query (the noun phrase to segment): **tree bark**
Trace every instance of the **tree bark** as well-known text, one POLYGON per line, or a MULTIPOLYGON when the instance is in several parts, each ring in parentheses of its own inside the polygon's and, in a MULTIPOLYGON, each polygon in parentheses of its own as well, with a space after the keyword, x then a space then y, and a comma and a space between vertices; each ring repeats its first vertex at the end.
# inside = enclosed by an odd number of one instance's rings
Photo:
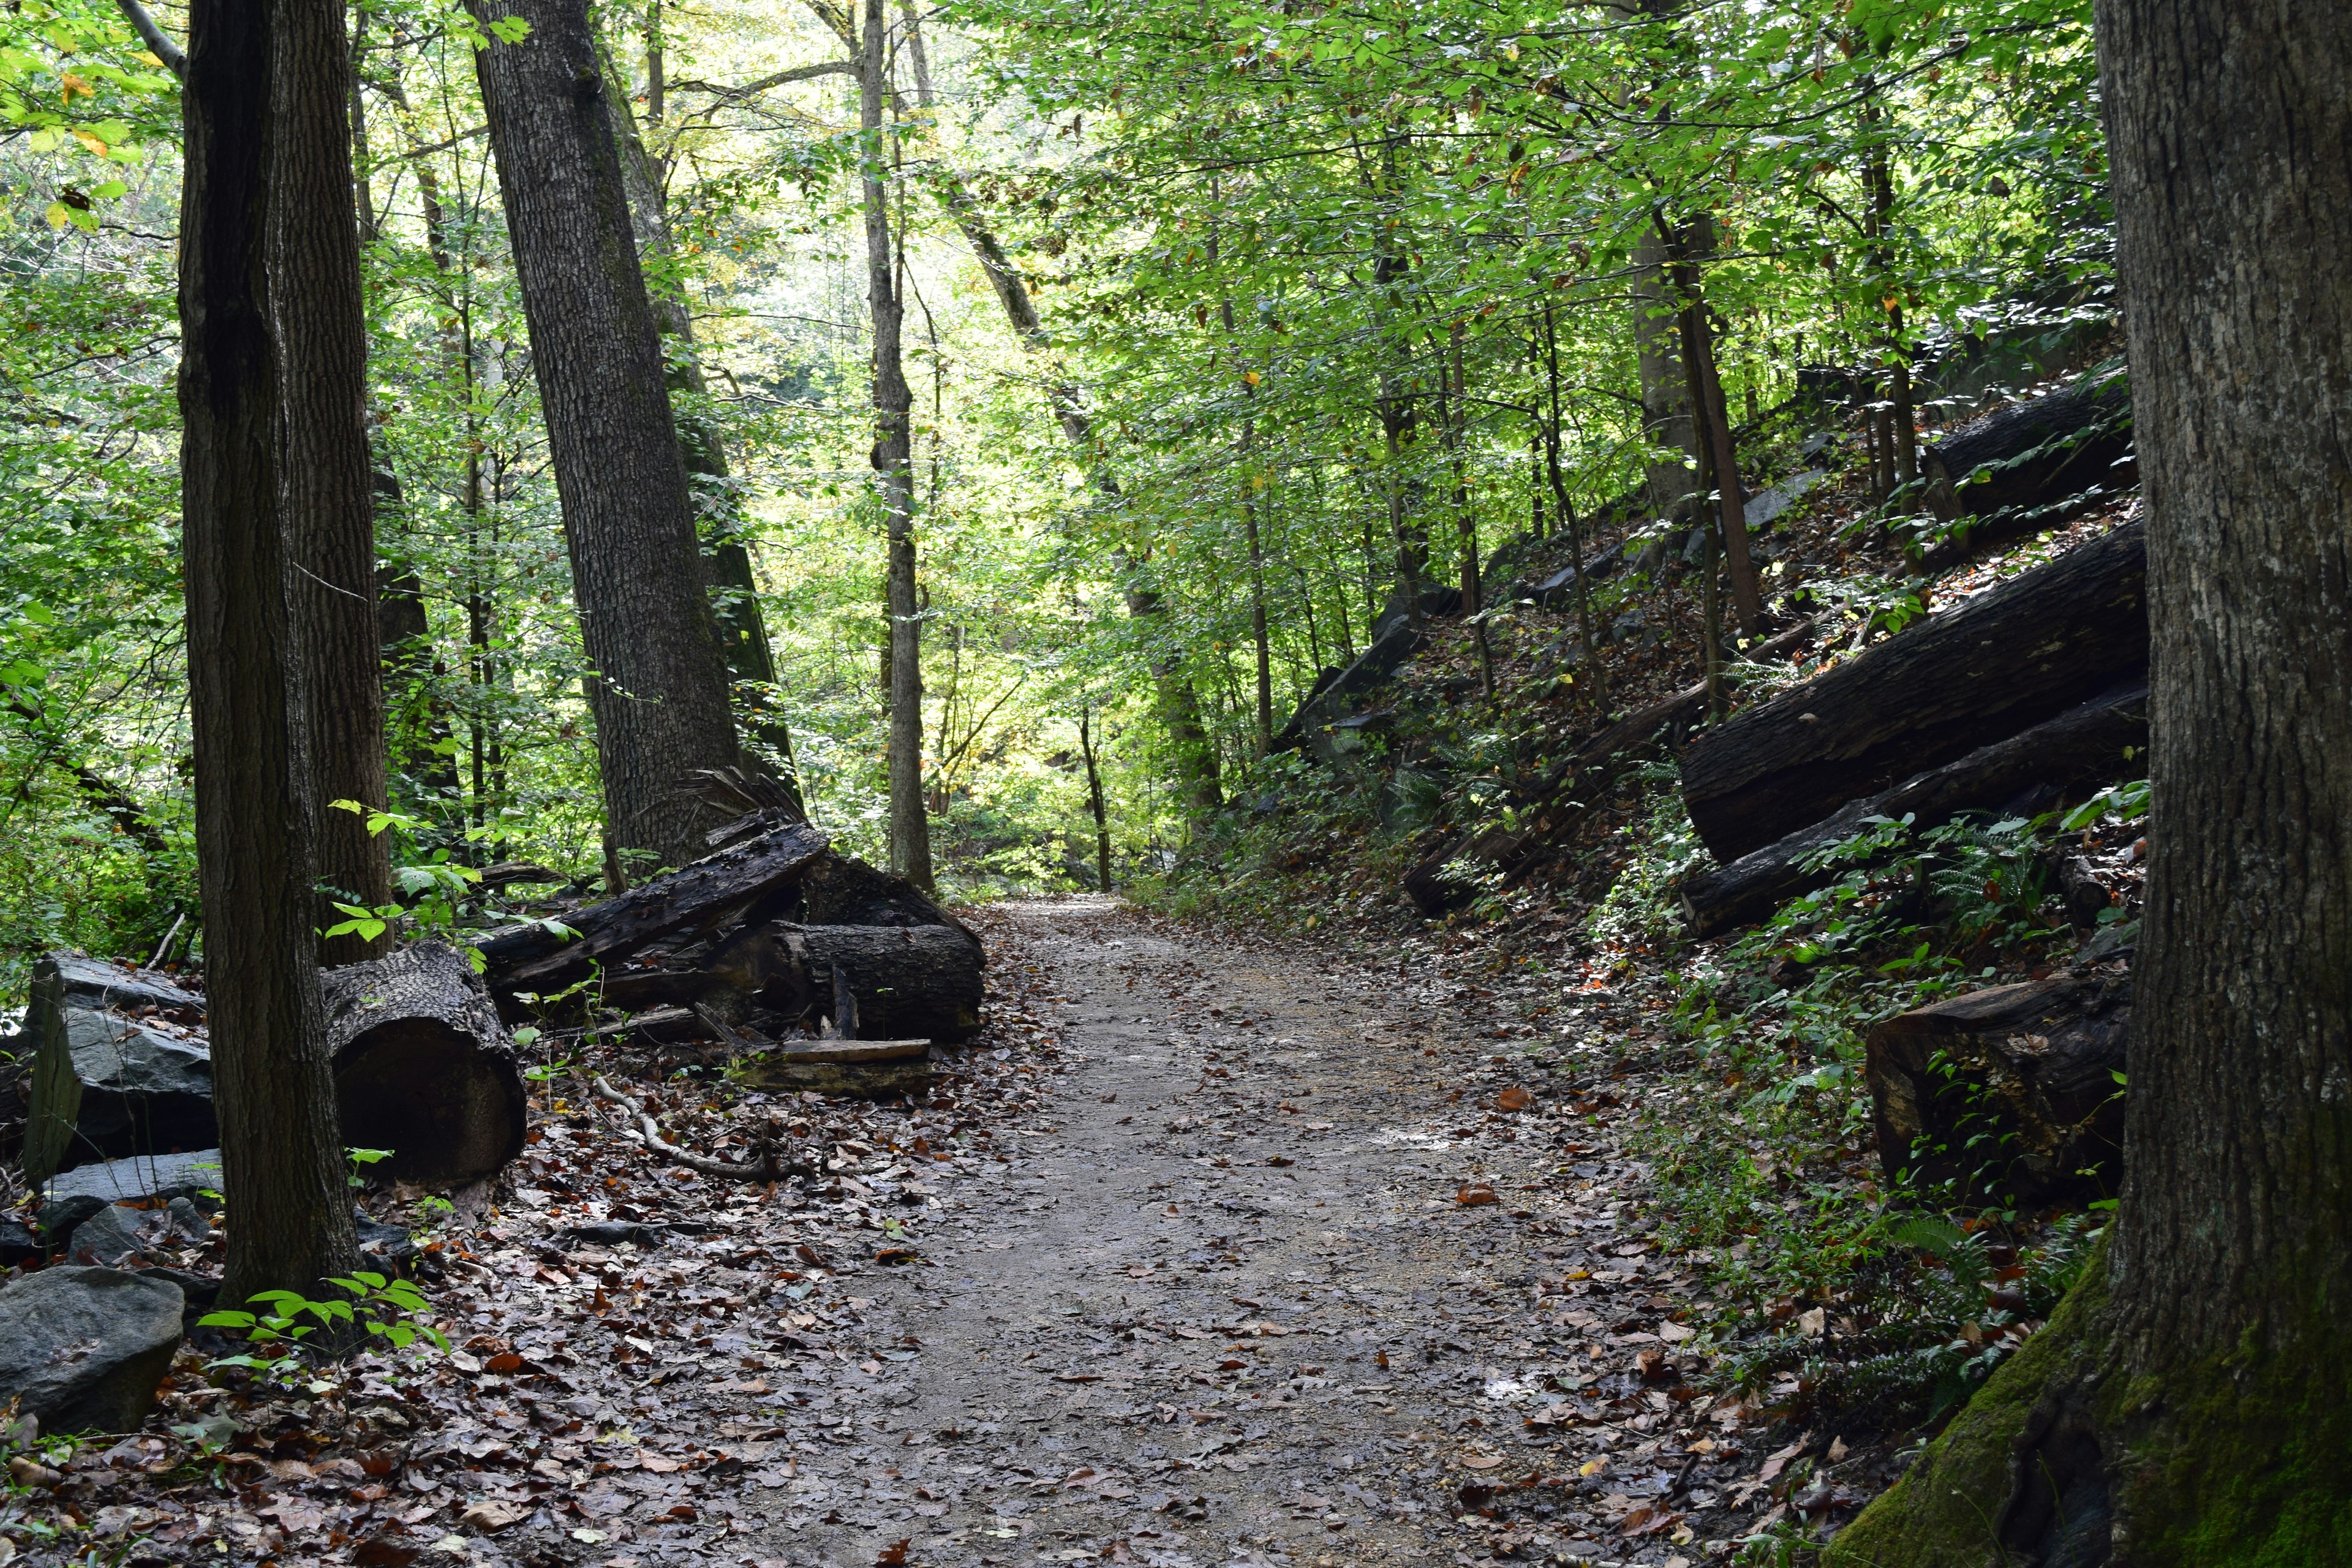
MULTIPOLYGON (((766 749, 783 785, 798 804, 800 792, 789 727, 776 705, 776 668, 750 552, 744 541, 742 515, 722 436, 713 422, 691 407, 681 412, 673 403, 677 444, 694 502, 713 626, 730 680, 737 721, 751 740, 766 749)), ((621 79, 608 66, 606 100, 639 250, 668 262, 676 253, 658 166, 646 146, 621 79)), ((648 289, 658 331, 672 345, 665 356, 665 373, 672 397, 703 398, 709 391, 695 346, 692 316, 682 295, 665 286, 648 289)), ((648 38, 648 115, 658 121, 660 52, 657 21, 648 38)))
MULTIPOLYGON (((326 37, 340 58, 341 11, 307 0, 262 5, 193 0, 184 100, 184 154, 180 257, 183 544, 199 866, 229 1237, 225 1297, 235 1302, 273 1287, 311 1292, 356 1259, 315 960, 317 782, 308 722, 302 544, 289 518, 312 498, 287 476, 289 424, 279 407, 308 345, 289 342, 272 289, 271 261, 292 251, 301 232, 351 222, 347 127, 341 94, 298 80, 326 37), (340 182, 299 167, 306 159, 342 164, 340 182), (331 183, 324 206, 296 205, 290 192, 312 200, 331 183)), ((364 483, 365 443, 356 420, 317 426, 352 438, 364 483)))
POLYGON ((2352 381, 2352 277, 2340 263, 2352 198, 2352 10, 2200 0, 2100 0, 2097 21, 2147 536, 2152 659, 2151 848, 2129 1059, 2125 1184, 2107 1252, 2042 1332, 1986 1389, 1898 1487, 1839 1539, 1834 1562, 1938 1564, 1982 1561, 1989 1542, 2048 1561, 2070 1518, 2108 1513, 2112 1568, 2342 1561, 2352 1530, 2352 705, 2341 677, 2352 602, 2352 446, 2341 389, 2352 381))
MULTIPOLYGON (((366 332, 362 309, 348 113, 352 100, 350 45, 340 9, 283 0, 278 49, 287 132, 276 145, 277 186, 269 199, 308 218, 277 225, 268 266, 283 379, 278 404, 285 530, 296 552, 316 808, 319 812, 317 918, 321 930, 342 921, 337 902, 378 909, 393 900, 387 836, 368 833, 364 816, 331 804, 347 799, 376 811, 388 804, 376 583, 373 479, 366 425, 366 332), (307 142, 334 126, 333 146, 307 142)), ((320 959, 329 965, 356 962, 386 950, 388 937, 369 941, 352 933, 321 941, 320 959)))
POLYGON ((1680 346, 1679 311, 1665 285, 1664 270, 1670 260, 1667 246, 1655 233, 1645 233, 1635 249, 1632 284, 1633 336, 1636 347, 1645 439, 1654 447, 1679 448, 1682 458, 1646 461, 1644 468, 1645 497, 1649 512, 1657 519, 1675 516, 1691 496, 1700 448, 1680 346))
POLYGON ((1107 893, 1112 890, 1111 867, 1112 850, 1104 790, 1090 724, 1090 712, 1083 706, 1079 720, 1079 741, 1087 783, 1089 808, 1096 828, 1098 879, 1098 890, 1107 893))
POLYGON ((1740 480, 1733 436, 1720 379, 1713 356, 1704 300, 1699 292, 1696 269, 1685 262, 1675 268, 1685 301, 1681 318, 1682 344, 1693 405, 1713 476, 1730 596, 1742 635, 1753 638, 1761 627, 1762 604, 1745 521, 1746 496, 1740 480))
POLYGON ((892 868, 928 893, 933 881, 928 816, 922 791, 922 681, 920 665, 920 609, 917 590, 911 434, 912 394, 905 377, 901 347, 904 305, 899 291, 899 259, 890 229, 885 121, 888 92, 887 0, 866 0, 860 55, 860 170, 872 331, 872 400, 877 434, 870 456, 887 535, 886 592, 890 668, 887 771, 892 868))
POLYGON ((476 56, 547 425, 586 652, 594 672, 588 684, 610 829, 620 847, 649 849, 665 865, 694 859, 711 816, 677 785, 698 769, 730 767, 739 759, 725 678, 704 593, 692 502, 677 447, 656 322, 632 233, 620 163, 603 98, 605 88, 583 0, 480 0, 474 8, 482 26, 510 13, 531 25, 522 45, 493 41, 476 56))
POLYGON ((1684 794, 1694 825, 1718 861, 1726 864, 1828 816, 1841 806, 2053 717, 2146 666, 2145 532, 2135 521, 1899 632, 1824 674, 1742 712, 1692 742, 1680 758, 1684 794))

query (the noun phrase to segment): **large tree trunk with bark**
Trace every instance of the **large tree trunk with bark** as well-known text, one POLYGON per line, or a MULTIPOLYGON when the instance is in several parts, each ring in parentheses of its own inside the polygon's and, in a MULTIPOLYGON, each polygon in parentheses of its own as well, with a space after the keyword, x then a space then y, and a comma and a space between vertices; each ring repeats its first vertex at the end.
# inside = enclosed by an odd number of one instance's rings
POLYGON ((1825 817, 1844 804, 1891 787, 1922 768, 1939 765, 2066 710, 2145 667, 2147 656, 2144 532, 2136 521, 1902 631, 1832 670, 1738 715, 1693 742, 1681 758, 1684 795, 1694 824, 1710 850, 1726 864, 1825 817))
POLYGON ((523 44, 492 41, 477 58, 549 436, 586 652, 594 672, 588 684, 610 830, 619 847, 649 850, 669 866, 694 859, 715 816, 678 787, 695 771, 733 766, 739 755, 721 661, 705 595, 692 502, 678 449, 654 314, 635 244, 617 149, 603 99, 605 86, 583 0, 484 0, 474 7, 483 26, 510 13, 531 26, 523 44))
POLYGON ((1868 818, 1910 819, 1920 828, 1937 826, 1967 809, 1993 808, 2041 785, 2067 790, 2079 785, 2112 783, 2144 765, 2129 759, 2145 751, 2148 732, 2146 683, 2134 680, 2050 720, 1915 777, 1892 790, 1848 804, 1827 817, 1690 880, 1678 892, 1692 934, 1704 938, 1770 914, 1782 900, 1834 879, 1839 870, 1811 864, 1822 852, 1862 832, 1868 818))
MULTIPOLYGON (((333 189, 328 211, 295 205, 286 193, 316 194, 329 180, 301 164, 315 158, 348 168, 348 133, 341 94, 299 79, 341 46, 341 11, 305 0, 266 5, 194 0, 184 96, 184 155, 180 258, 183 545, 199 867, 230 1242, 225 1293, 231 1301, 273 1287, 311 1293, 356 1258, 315 963, 316 780, 306 710, 302 553, 288 511, 310 498, 286 477, 289 426, 279 407, 306 345, 281 339, 270 262, 293 251, 300 230, 351 221, 349 184, 333 189)), ((365 442, 355 419, 347 429, 364 477, 365 442)))
POLYGON ((2151 616, 2153 832, 2129 1064, 2126 1182, 2105 1260, 1895 1489, 1849 1529, 1832 1556, 1842 1563, 1976 1564, 1993 1544, 2047 1561, 2090 1519, 2100 1527, 2070 1561, 2132 1567, 2344 1562, 2352 1548, 2352 700, 2342 675, 2352 602, 2352 447, 2343 389, 2352 383, 2352 276, 2340 260, 2352 211, 2352 10, 2198 0, 2101 0, 2098 17, 2140 466, 2147 503, 2151 616))
MULTIPOLYGON (((343 922, 337 902, 379 909, 392 900, 387 838, 367 831, 365 816, 332 805, 345 799, 376 811, 388 805, 383 700, 377 619, 373 474, 366 432, 366 354, 350 139, 346 128, 332 146, 286 148, 277 157, 279 182, 270 200, 304 219, 278 225, 268 263, 283 376, 278 405, 285 528, 298 561, 305 683, 319 827, 317 917, 320 930, 343 922)), ((350 47, 340 8, 281 0, 279 81, 289 125, 302 137, 345 126, 352 95, 350 47)), ((352 963, 383 951, 386 941, 349 934, 321 941, 322 963, 352 963)))
MULTIPOLYGON (((693 498, 715 635, 730 679, 735 710, 745 734, 761 748, 796 804, 801 798, 789 728, 776 703, 776 667, 744 531, 740 500, 719 427, 691 404, 680 410, 675 398, 702 399, 709 391, 695 346, 692 319, 685 297, 667 286, 648 290, 657 327, 666 343, 665 367, 674 404, 677 444, 693 498)), ((658 165, 646 146, 621 78, 608 60, 606 100, 639 250, 668 262, 676 253, 658 165)), ((657 81, 648 110, 659 121, 657 81)), ((659 51, 648 51, 649 68, 658 66, 659 51)))

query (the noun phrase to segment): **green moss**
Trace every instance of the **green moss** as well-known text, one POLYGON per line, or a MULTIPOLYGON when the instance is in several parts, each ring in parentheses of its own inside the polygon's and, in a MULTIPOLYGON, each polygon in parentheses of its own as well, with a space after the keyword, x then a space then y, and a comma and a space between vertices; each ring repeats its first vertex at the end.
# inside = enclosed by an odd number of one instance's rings
POLYGON ((2014 1447, 2045 1390, 2070 1384, 2089 1390, 2120 1530, 2111 1568, 2313 1568, 2321 1563, 2352 1563, 2352 1364, 2332 1334, 2315 1329, 2300 1338, 2309 1352, 2224 1352, 2207 1362, 2117 1376, 2113 1371, 2103 1247, 2046 1328, 1999 1370, 1901 1483, 1870 1506, 1824 1552, 1824 1568, 2005 1568, 1997 1531, 2010 1498, 2014 1447))
POLYGON ((1824 1552, 1823 1568, 1990 1568, 2004 1561, 1996 1531, 2010 1490, 2011 1448, 2045 1387, 2094 1358, 2100 1340, 2106 1293, 2104 1244, 2049 1323, 1998 1370, 1897 1485, 1868 1507, 1824 1552))

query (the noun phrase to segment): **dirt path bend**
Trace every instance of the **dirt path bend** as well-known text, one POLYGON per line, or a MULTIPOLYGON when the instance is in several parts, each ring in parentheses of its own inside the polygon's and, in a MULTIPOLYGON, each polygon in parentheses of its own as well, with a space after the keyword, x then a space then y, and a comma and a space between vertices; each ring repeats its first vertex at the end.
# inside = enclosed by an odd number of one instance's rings
POLYGON ((758 1564, 1022 1564, 1100 1561, 1170 1564, 1620 1561, 1663 1564, 1712 1554, 1694 1535, 1738 1451, 1679 1377, 1683 1279, 1620 1226, 1616 1185, 1629 1172, 1570 1099, 1579 1059, 1559 1041, 1448 1038, 1444 985, 1412 974, 1367 973, 1297 949, 1220 944, 1150 924, 1103 901, 1078 900, 1002 910, 1061 996, 1066 1074, 988 1176, 956 1182, 920 1223, 924 1266, 861 1274, 871 1360, 804 1368, 775 1437, 792 1458, 747 1487, 732 1547, 758 1564))

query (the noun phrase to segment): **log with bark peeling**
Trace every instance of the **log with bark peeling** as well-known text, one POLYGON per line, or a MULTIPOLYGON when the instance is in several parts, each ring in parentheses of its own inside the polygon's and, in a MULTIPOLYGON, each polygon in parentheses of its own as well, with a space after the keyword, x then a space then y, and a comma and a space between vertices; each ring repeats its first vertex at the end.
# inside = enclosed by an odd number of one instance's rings
POLYGON ((1986 989, 1898 1016, 1873 1028, 1866 1043, 1865 1076, 1873 1095, 1877 1143, 1888 1179, 1953 1184, 1961 1202, 2013 1202, 2022 1206, 2112 1194, 2120 1177, 2124 1105, 2118 1076, 2124 1069, 2132 997, 2128 979, 2084 974, 1986 989))
POLYGON ((1909 780, 1892 790, 1849 804, 1826 818, 1686 882, 1677 893, 1692 933, 1704 938, 1770 914, 1780 903, 1837 875, 1811 864, 1822 851, 1860 833, 1867 818, 1912 819, 1916 827, 1937 826, 1968 809, 1995 807, 2041 784, 2067 790, 2082 784, 2112 783, 2139 766, 2130 759, 2148 744, 2147 690, 2145 679, 2128 682, 2057 717, 1909 780))
MULTIPOLYGON (((1500 870, 1505 887, 1515 885, 1540 863, 1546 852, 1573 832, 1596 797, 1623 772, 1625 756, 1678 724, 1686 724, 1705 711, 1709 688, 1701 680, 1612 723, 1585 743, 1568 761, 1550 769, 1516 805, 1523 826, 1491 829, 1466 840, 1451 838, 1411 868, 1402 884, 1424 916, 1434 919, 1472 900, 1483 878, 1500 870)), ((1796 651, 1814 635, 1819 623, 1810 618, 1747 651, 1746 659, 1756 664, 1770 663, 1796 651)))
POLYGON ((492 993, 509 1018, 522 1012, 516 992, 545 995, 587 977, 597 964, 609 964, 656 942, 709 931, 751 913, 759 903, 793 889, 804 872, 828 853, 828 840, 806 825, 786 823, 607 900, 570 913, 556 930, 541 921, 494 932, 480 944, 492 993))
POLYGON ((1717 860, 1727 864, 1927 768, 1941 765, 2056 716, 2145 668, 2147 658, 2144 527, 2136 521, 1916 624, 1830 670, 1738 715, 1691 742, 1681 757, 1684 796, 1694 825, 1717 860))

